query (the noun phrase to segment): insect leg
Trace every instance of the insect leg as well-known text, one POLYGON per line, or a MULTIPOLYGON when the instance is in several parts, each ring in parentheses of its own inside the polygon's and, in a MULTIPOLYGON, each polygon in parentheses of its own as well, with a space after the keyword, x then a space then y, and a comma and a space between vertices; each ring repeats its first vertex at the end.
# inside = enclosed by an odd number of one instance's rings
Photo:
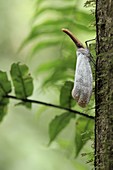
MULTIPOLYGON (((90 59, 94 66, 96 67, 95 60, 93 58, 92 54, 90 52, 90 59)), ((96 39, 91 39, 86 41, 85 40, 86 48, 89 49, 88 42, 93 41, 96 39)))
POLYGON ((90 52, 90 57, 89 57, 94 66, 95 68, 96 66, 96 64, 94 59, 93 58, 92 54, 90 52))
POLYGON ((89 50, 88 43, 88 42, 93 41, 96 39, 91 39, 86 41, 85 42, 86 46, 89 50))

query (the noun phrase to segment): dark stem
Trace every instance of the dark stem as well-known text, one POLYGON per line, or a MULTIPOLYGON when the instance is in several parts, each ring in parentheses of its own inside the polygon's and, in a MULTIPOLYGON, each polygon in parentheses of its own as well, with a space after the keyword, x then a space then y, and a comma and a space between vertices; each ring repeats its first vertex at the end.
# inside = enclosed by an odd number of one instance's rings
POLYGON ((73 113, 83 116, 87 118, 95 120, 94 119, 96 118, 94 116, 90 116, 86 114, 76 111, 72 109, 63 107, 64 106, 55 105, 53 104, 40 101, 29 99, 20 99, 15 96, 8 95, 8 96, 5 97, 12 99, 19 100, 20 100, 24 102, 28 102, 36 104, 39 104, 47 106, 56 108, 68 111, 72 113, 73 113))

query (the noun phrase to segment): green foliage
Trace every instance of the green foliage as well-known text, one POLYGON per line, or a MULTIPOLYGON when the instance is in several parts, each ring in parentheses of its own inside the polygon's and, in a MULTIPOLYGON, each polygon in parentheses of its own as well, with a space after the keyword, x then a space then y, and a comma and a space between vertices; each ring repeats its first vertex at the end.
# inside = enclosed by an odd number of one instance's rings
POLYGON ((0 100, 0 121, 2 121, 3 117, 6 115, 7 111, 7 105, 9 102, 7 98, 6 104, 4 104, 4 100, 1 102, 0 100))
MULTIPOLYGON (((26 98, 27 100, 27 97, 31 96, 33 91, 33 80, 29 73, 28 67, 24 64, 25 65, 22 65, 18 63, 13 63, 11 69, 11 75, 13 80, 15 91, 15 93, 16 97, 21 99, 23 101, 18 104, 22 104, 29 108, 31 107, 31 103, 25 101, 26 98)), ((6 72, 0 71, 0 121, 1 121, 7 112, 7 108, 9 101, 9 96, 8 96, 12 89, 11 84, 11 83, 8 79, 7 74, 6 72)))
MULTIPOLYGON (((45 62, 37 68, 37 73, 40 74, 45 73, 49 73, 47 77, 44 81, 43 85, 55 86, 56 84, 60 84, 60 106, 64 107, 69 108, 75 107, 76 103, 72 98, 71 93, 73 86, 73 82, 69 80, 73 80, 76 61, 75 48, 71 41, 64 35, 61 30, 63 27, 68 28, 76 35, 85 34, 89 35, 95 33, 95 28, 90 26, 93 18, 93 16, 77 8, 76 3, 75 5, 75 0, 67 1, 69 0, 59 0, 55 1, 51 0, 36 0, 35 11, 34 16, 32 22, 32 26, 31 30, 29 34, 22 44, 19 50, 20 50, 24 47, 30 43, 33 43, 30 55, 31 54, 32 58, 36 53, 38 58, 38 54, 47 48, 54 46, 54 53, 52 53, 52 59, 50 58, 45 62), (62 86, 61 88, 61 84, 65 84, 62 86)), ((26 99, 33 94, 33 80, 26 65, 18 63, 13 63, 11 67, 11 71, 10 71, 16 97, 14 97, 21 100, 21 102, 17 104, 22 104, 29 108, 31 107, 31 103, 26 99)), ((90 138, 92 134, 93 124, 92 120, 89 120, 85 118, 79 117, 76 123, 76 130, 75 134, 76 158, 83 147, 90 138)), ((60 115, 55 117, 49 124, 49 130, 50 144, 57 136, 68 124, 72 118, 76 119, 75 114, 70 112, 65 112, 60 115)), ((0 121, 7 112, 7 106, 9 102, 9 98, 6 98, 11 91, 11 83, 8 81, 6 73, 0 71, 0 121)), ((88 0, 86 6, 87 6, 89 2, 88 0)), ((83 112, 82 108, 80 111, 83 112)), ((76 111, 78 108, 76 106, 76 111)), ((94 97, 92 102, 93 104, 94 97)))
POLYGON ((10 74, 11 72, 11 75, 15 89, 15 93, 17 98, 20 98, 25 99, 29 96, 32 95, 33 89, 33 80, 30 74, 29 73, 28 67, 24 64, 25 65, 22 65, 18 63, 14 63, 13 65, 12 63, 10 74))
MULTIPOLYGON (((31 30, 29 34, 22 44, 20 48, 21 49, 29 43, 33 43, 30 54, 31 54, 32 58, 36 53, 38 57, 39 52, 43 51, 45 48, 54 47, 55 52, 51 54, 53 59, 49 58, 47 62, 43 61, 43 64, 36 68, 38 74, 47 74, 47 76, 42 83, 44 87, 59 85, 60 83, 60 106, 68 108, 74 107, 77 103, 72 99, 71 92, 73 87, 73 83, 69 80, 73 80, 76 61, 75 48, 71 41, 62 33, 61 28, 69 28, 77 37, 78 34, 83 32, 88 35, 95 33, 95 29, 92 25, 92 20, 94 20, 94 16, 88 13, 77 8, 76 1, 74 0, 69 1, 67 0, 60 0, 56 1, 50 0, 36 0, 35 8, 36 7, 32 21, 32 26, 31 30), (62 86, 61 88, 61 84, 65 84, 62 86)), ((76 128, 76 137, 75 141, 76 151, 76 156, 78 155, 82 148, 85 144, 90 138, 91 133, 88 132, 91 127, 92 123, 93 122, 81 117, 76 121, 80 123, 76 128), (87 140, 84 141, 82 140, 87 137, 87 140), (81 137, 84 132, 85 135, 81 137)), ((71 118, 75 118, 74 114, 67 112, 55 117, 51 122, 49 128, 50 144, 57 136, 68 124, 71 118)), ((91 106, 94 106, 94 97, 91 102, 91 106)), ((89 6, 87 5, 91 3, 89 1, 84 5, 89 6)), ((78 108, 76 106, 76 111, 78 108)))
POLYGON ((72 90, 74 83, 70 81, 66 81, 64 85, 65 86, 62 86, 60 93, 60 105, 65 107, 70 108, 76 104, 75 100, 72 98, 72 93, 71 95, 72 91, 72 90))
POLYGON ((85 119, 87 118, 79 117, 81 118, 77 119, 76 126, 76 134, 75 139, 76 153, 76 157, 77 157, 83 147, 90 138, 93 133, 93 123, 95 123, 91 120, 85 119))
MULTIPOLYGON (((33 89, 33 80, 30 74, 29 75, 29 70, 27 66, 24 64, 17 63, 13 63, 11 67, 11 71, 10 71, 13 82, 15 94, 16 96, 12 97, 15 99, 19 99, 22 101, 16 105, 22 104, 29 108, 31 107, 31 104, 27 98, 32 95, 33 89)), ((76 135, 75 143, 76 147, 76 157, 88 139, 89 140, 91 133, 88 131, 91 131, 92 127, 92 121, 81 117, 77 120, 76 135), (82 140, 86 137, 85 141, 82 140), (83 134, 82 136, 80 135, 83 134)), ((72 118, 76 118, 76 117, 75 113, 71 113, 71 110, 70 112, 66 112, 60 115, 55 117, 50 123, 49 128, 49 132, 50 142, 48 143, 51 143, 57 136, 68 124, 72 118)), ((4 116, 7 112, 7 107, 9 102, 9 98, 10 98, 9 94, 11 91, 11 84, 9 80, 8 79, 6 72, 4 72, 0 71, 0 121, 2 120, 4 116)), ((73 82, 69 81, 66 81, 62 87, 60 93, 60 105, 64 107, 69 108, 73 107, 75 104, 75 102, 72 98, 71 93, 73 86, 73 82)))
POLYGON ((85 3, 86 8, 87 7, 91 7, 95 8, 96 4, 96 0, 87 0, 85 3))
POLYGON ((74 55, 69 57, 71 57, 71 60, 68 58, 67 57, 59 59, 60 60, 56 59, 58 60, 55 59, 51 61, 49 61, 45 63, 38 67, 37 71, 38 75, 40 72, 40 74, 42 73, 49 72, 48 76, 49 75, 48 77, 47 75, 47 79, 46 77, 43 84, 44 87, 47 87, 53 85, 51 86, 55 85, 54 86, 59 83, 61 82, 65 83, 64 82, 71 78, 72 80, 73 78, 74 73, 74 69, 75 63, 77 61, 73 61, 75 60, 75 56, 74 55))
POLYGON ((9 94, 8 93, 12 92, 11 91, 11 84, 9 80, 8 79, 6 72, 0 71, 0 121, 1 121, 7 112, 7 106, 9 102, 9 99, 5 97, 9 94))
POLYGON ((68 112, 66 112, 62 114, 58 116, 57 116, 50 122, 49 127, 49 132, 50 142, 48 143, 51 143, 63 129, 68 125, 69 121, 73 118, 75 118, 75 114, 68 112))
MULTIPOLYGON (((42 68, 43 67, 50 63, 50 67, 46 70, 41 73, 49 72, 47 73, 49 73, 47 77, 44 81, 43 85, 47 85, 52 86, 60 83, 61 82, 72 79, 72 75, 75 65, 75 48, 71 41, 70 42, 68 38, 64 39, 65 35, 62 33, 61 29, 63 28, 67 28, 71 29, 71 31, 77 35, 81 32, 87 33, 87 34, 95 32, 95 28, 90 26, 93 18, 93 16, 77 8, 76 1, 74 0, 69 1, 65 0, 59 0, 55 1, 51 0, 36 0, 35 9, 34 15, 32 21, 32 26, 29 34, 22 44, 20 48, 21 49, 25 46, 30 43, 33 43, 30 54, 33 56, 46 48, 55 46, 54 47, 58 53, 50 54, 54 57, 53 58, 51 62, 51 58, 48 63, 43 62, 42 68), (54 63, 52 67, 51 66, 52 63, 54 63)), ((37 74, 39 74, 39 68, 37 68, 37 74)))
MULTIPOLYGON (((10 71, 14 86, 16 97, 22 99, 27 99, 27 97, 31 96, 33 91, 33 80, 30 74, 29 73, 28 67, 24 64, 25 65, 22 65, 18 63, 14 63, 13 65, 12 63, 11 70, 12 71, 10 71)), ((31 107, 31 104, 30 103, 26 103, 25 101, 20 103, 26 105, 26 107, 31 107)))
POLYGON ((9 80, 8 79, 6 72, 0 71, 0 98, 7 95, 7 94, 11 92, 11 84, 9 80))

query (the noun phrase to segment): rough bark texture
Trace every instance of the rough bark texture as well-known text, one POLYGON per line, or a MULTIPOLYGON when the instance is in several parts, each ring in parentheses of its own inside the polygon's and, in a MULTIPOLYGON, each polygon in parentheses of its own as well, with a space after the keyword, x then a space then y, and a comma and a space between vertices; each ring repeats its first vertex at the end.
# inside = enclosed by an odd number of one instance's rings
POLYGON ((95 136, 96 134, 95 143, 95 169, 98 170, 113 170, 113 0, 97 0, 96 3, 96 17, 97 37, 97 52, 96 73, 96 109, 95 128, 95 136))

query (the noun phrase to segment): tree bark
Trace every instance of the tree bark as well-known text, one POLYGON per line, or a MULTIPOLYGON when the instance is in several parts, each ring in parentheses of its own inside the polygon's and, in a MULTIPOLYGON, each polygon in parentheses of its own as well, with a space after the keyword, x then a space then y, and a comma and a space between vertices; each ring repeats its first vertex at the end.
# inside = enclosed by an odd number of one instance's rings
POLYGON ((96 106, 95 127, 95 169, 98 170, 113 170, 113 0, 96 0, 96 19, 97 45, 96 50, 97 54, 96 69, 96 86, 95 90, 96 96, 96 106))

